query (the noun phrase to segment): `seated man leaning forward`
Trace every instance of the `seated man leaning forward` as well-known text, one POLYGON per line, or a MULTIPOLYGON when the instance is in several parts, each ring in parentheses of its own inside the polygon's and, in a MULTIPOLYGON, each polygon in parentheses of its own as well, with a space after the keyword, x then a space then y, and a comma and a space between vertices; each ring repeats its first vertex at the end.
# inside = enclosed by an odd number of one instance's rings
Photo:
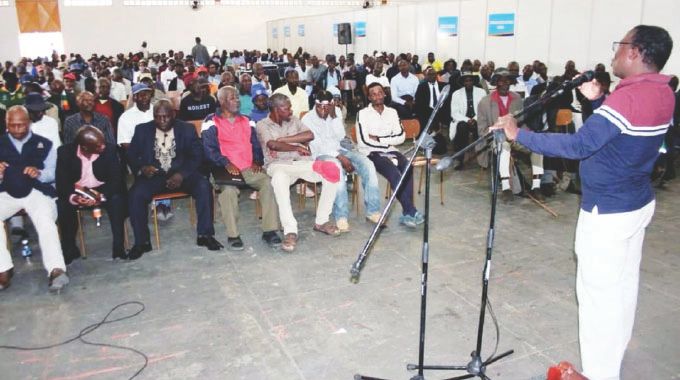
POLYGON ((158 102, 153 110, 154 120, 138 125, 127 151, 128 162, 135 176, 135 182, 129 192, 129 210, 130 220, 134 231, 135 243, 129 253, 128 258, 134 260, 151 250, 150 237, 148 227, 148 206, 154 194, 172 191, 181 191, 191 194, 196 203, 197 221, 197 245, 206 247, 210 250, 218 250, 224 247, 214 237, 214 228, 212 218, 212 194, 210 182, 197 171, 203 159, 203 147, 192 125, 176 119, 172 105, 169 100, 163 99, 158 102))
POLYGON ((342 233, 349 230, 348 218, 349 214, 349 207, 346 180, 346 173, 356 172, 360 176, 363 187, 367 219, 376 224, 380 217, 380 193, 376 171, 374 165, 366 156, 342 146, 341 142, 345 137, 345 130, 340 114, 340 109, 335 107, 332 94, 322 89, 316 96, 314 110, 306 114, 301 121, 310 131, 301 132, 300 136, 310 140, 309 144, 313 157, 318 160, 324 160, 339 161, 343 170, 340 177, 340 182, 333 209, 333 214, 338 228, 342 233))
MULTIPOLYGON (((262 225, 263 233, 262 238, 270 247, 274 248, 281 245, 281 239, 277 232, 279 225, 278 211, 269 177, 262 168, 263 160, 262 150, 255 131, 250 125, 249 119, 239 113, 240 105, 239 91, 235 87, 225 86, 220 89, 217 94, 219 105, 218 112, 207 117, 203 124, 202 139, 206 156, 211 165, 223 168, 232 175, 241 175, 247 185, 259 191, 259 198, 262 205, 262 225)), ((240 237, 238 226, 239 211, 238 200, 240 189, 236 186, 223 186, 218 199, 228 238, 227 247, 231 250, 243 250, 244 244, 240 237)))
POLYGON ((61 245, 66 265, 81 256, 75 242, 75 238, 78 227, 76 211, 80 208, 105 207, 110 221, 113 239, 112 258, 126 259, 126 253, 124 247, 124 220, 126 213, 124 196, 122 192, 122 174, 116 144, 106 143, 104 134, 94 126, 84 126, 77 131, 74 142, 64 145, 58 149, 58 154, 56 172, 56 184, 58 196, 58 218, 61 234, 61 245))
POLYGON ((292 184, 299 179, 311 182, 322 182, 322 189, 317 208, 314 230, 333 236, 339 235, 338 228, 329 221, 338 185, 340 174, 340 169, 338 165, 332 162, 314 161, 308 148, 295 139, 287 138, 307 130, 296 116, 292 116, 291 103, 285 95, 275 93, 270 99, 270 116, 257 123, 257 136, 262 146, 267 174, 272 178, 271 182, 278 205, 281 222, 285 234, 282 246, 283 250, 289 252, 294 251, 298 237, 298 226, 292 211, 289 189, 292 184))
MULTIPOLYGON (((396 111, 392 108, 385 106, 384 101, 385 95, 382 85, 376 82, 368 86, 368 95, 370 104, 359 112, 357 116, 358 138, 358 148, 360 152, 368 156, 375 166, 376 171, 385 177, 393 188, 397 185, 402 174, 407 165, 408 161, 393 145, 402 144, 406 138, 396 111)), ((406 180, 397 194, 397 198, 402 206, 402 215, 399 220, 402 225, 414 228, 425 221, 423 215, 417 211, 413 203, 413 185, 412 170, 408 171, 406 180)))
MULTIPOLYGON (((6 113, 7 134, 0 136, 0 220, 5 220, 23 209, 31 219, 38 233, 43 263, 49 277, 48 287, 50 291, 57 292, 69 283, 63 256, 60 248, 58 231, 55 223, 57 216, 57 209, 55 201, 56 191, 51 184, 54 180, 57 154, 56 149, 48 139, 32 133, 29 128, 30 120, 28 111, 22 106, 12 106, 6 113)), ((13 271, 12 259, 6 243, 6 235, 3 231, 0 235, 0 291, 9 287, 13 271)))

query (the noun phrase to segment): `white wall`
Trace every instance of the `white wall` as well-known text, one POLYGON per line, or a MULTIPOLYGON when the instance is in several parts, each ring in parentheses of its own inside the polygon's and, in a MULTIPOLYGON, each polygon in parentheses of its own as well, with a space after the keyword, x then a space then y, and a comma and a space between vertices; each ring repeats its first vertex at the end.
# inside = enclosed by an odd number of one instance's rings
POLYGON ((433 51, 441 59, 455 58, 459 63, 466 58, 495 61, 498 67, 512 60, 525 64, 537 59, 547 63, 551 75, 562 74, 565 61, 573 59, 580 70, 591 69, 598 63, 609 65, 612 57, 611 42, 620 40, 629 29, 641 23, 661 26, 667 29, 675 41, 675 48, 663 72, 680 74, 680 23, 676 18, 680 11, 680 1, 676 0, 449 0, 411 4, 396 4, 371 8, 337 12, 333 14, 310 17, 299 17, 276 20, 267 23, 267 43, 270 48, 280 50, 287 42, 280 38, 283 24, 305 24, 305 37, 298 38, 295 42, 313 54, 322 56, 327 53, 344 54, 344 46, 338 44, 332 33, 332 23, 362 21, 367 21, 367 37, 355 39, 347 50, 358 55, 371 54, 374 50, 393 52, 412 52, 421 56, 421 64, 428 51, 433 51), (486 34, 489 13, 515 13, 515 35, 511 37, 491 37, 486 34), (459 16, 458 37, 441 36, 437 30, 438 16, 459 16), (273 39, 270 31, 274 27, 279 27, 279 38, 273 39))
MULTIPOLYGON (((204 44, 222 49, 266 49, 266 21, 278 18, 325 13, 331 10, 347 10, 355 7, 339 7, 317 6, 293 7, 277 6, 257 7, 235 6, 205 6, 195 11, 186 6, 123 6, 123 0, 113 0, 113 5, 109 7, 67 7, 60 1, 60 16, 65 48, 67 52, 81 53, 88 56, 92 53, 115 54, 120 52, 137 51, 144 40, 148 43, 150 51, 189 50, 194 44, 194 36, 200 36, 204 44)), ((18 41, 18 25, 15 6, 0 8, 0 60, 14 60, 20 56, 18 41)), ((291 28, 291 36, 297 36, 297 26, 291 28)), ((283 36, 282 28, 279 35, 283 36)))

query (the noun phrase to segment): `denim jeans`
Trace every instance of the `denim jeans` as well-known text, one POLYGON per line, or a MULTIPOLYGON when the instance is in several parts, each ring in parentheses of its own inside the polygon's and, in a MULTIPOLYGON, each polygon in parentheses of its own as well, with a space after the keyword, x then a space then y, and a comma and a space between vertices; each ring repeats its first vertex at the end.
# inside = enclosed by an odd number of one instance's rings
MULTIPOLYGON (((381 212, 381 207, 380 192, 376 170, 372 162, 365 156, 355 151, 343 151, 341 154, 349 159, 355 169, 355 173, 360 177, 364 196, 364 203, 366 216, 381 212)), ((342 218, 348 218, 349 214, 349 206, 346 179, 346 172, 342 169, 340 181, 333 207, 333 216, 336 221, 342 218)), ((320 156, 316 159, 325 160, 336 160, 336 157, 326 156, 320 156)))

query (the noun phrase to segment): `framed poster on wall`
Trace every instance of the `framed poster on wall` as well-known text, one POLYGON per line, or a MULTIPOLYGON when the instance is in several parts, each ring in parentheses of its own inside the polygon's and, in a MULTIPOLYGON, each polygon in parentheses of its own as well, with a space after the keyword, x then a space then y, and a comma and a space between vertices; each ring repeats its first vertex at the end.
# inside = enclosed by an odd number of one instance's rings
POLYGON ((290 27, 291 26, 288 25, 284 26, 284 37, 289 37, 291 36, 291 32, 290 27))
POLYGON ((356 37, 366 37, 366 22, 364 21, 358 21, 360 22, 355 22, 354 25, 356 37))
POLYGON ((514 36, 515 17, 515 13, 500 13, 498 14, 489 14, 488 19, 488 36, 514 36))
POLYGON ((438 18, 438 30, 440 35, 448 36, 453 37, 458 35, 458 16, 442 16, 438 18))
POLYGON ((305 28, 304 24, 299 24, 298 27, 298 36, 303 37, 304 37, 305 33, 305 28))
POLYGON ((272 38, 276 39, 277 37, 278 39, 278 32, 277 27, 273 27, 272 30, 272 38))

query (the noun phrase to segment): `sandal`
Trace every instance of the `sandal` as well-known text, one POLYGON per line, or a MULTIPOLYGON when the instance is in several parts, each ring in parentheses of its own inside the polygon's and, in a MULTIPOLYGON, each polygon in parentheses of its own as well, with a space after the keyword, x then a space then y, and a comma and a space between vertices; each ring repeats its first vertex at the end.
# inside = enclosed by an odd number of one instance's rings
POLYGON ((284 237, 283 241, 281 245, 281 249, 287 252, 291 252, 294 251, 296 244, 298 236, 294 233, 289 233, 284 236, 284 237))
POLYGON ((339 229, 333 224, 331 222, 327 222, 321 225, 315 224, 314 228, 312 228, 316 231, 326 234, 330 236, 338 236, 340 233, 339 229))

